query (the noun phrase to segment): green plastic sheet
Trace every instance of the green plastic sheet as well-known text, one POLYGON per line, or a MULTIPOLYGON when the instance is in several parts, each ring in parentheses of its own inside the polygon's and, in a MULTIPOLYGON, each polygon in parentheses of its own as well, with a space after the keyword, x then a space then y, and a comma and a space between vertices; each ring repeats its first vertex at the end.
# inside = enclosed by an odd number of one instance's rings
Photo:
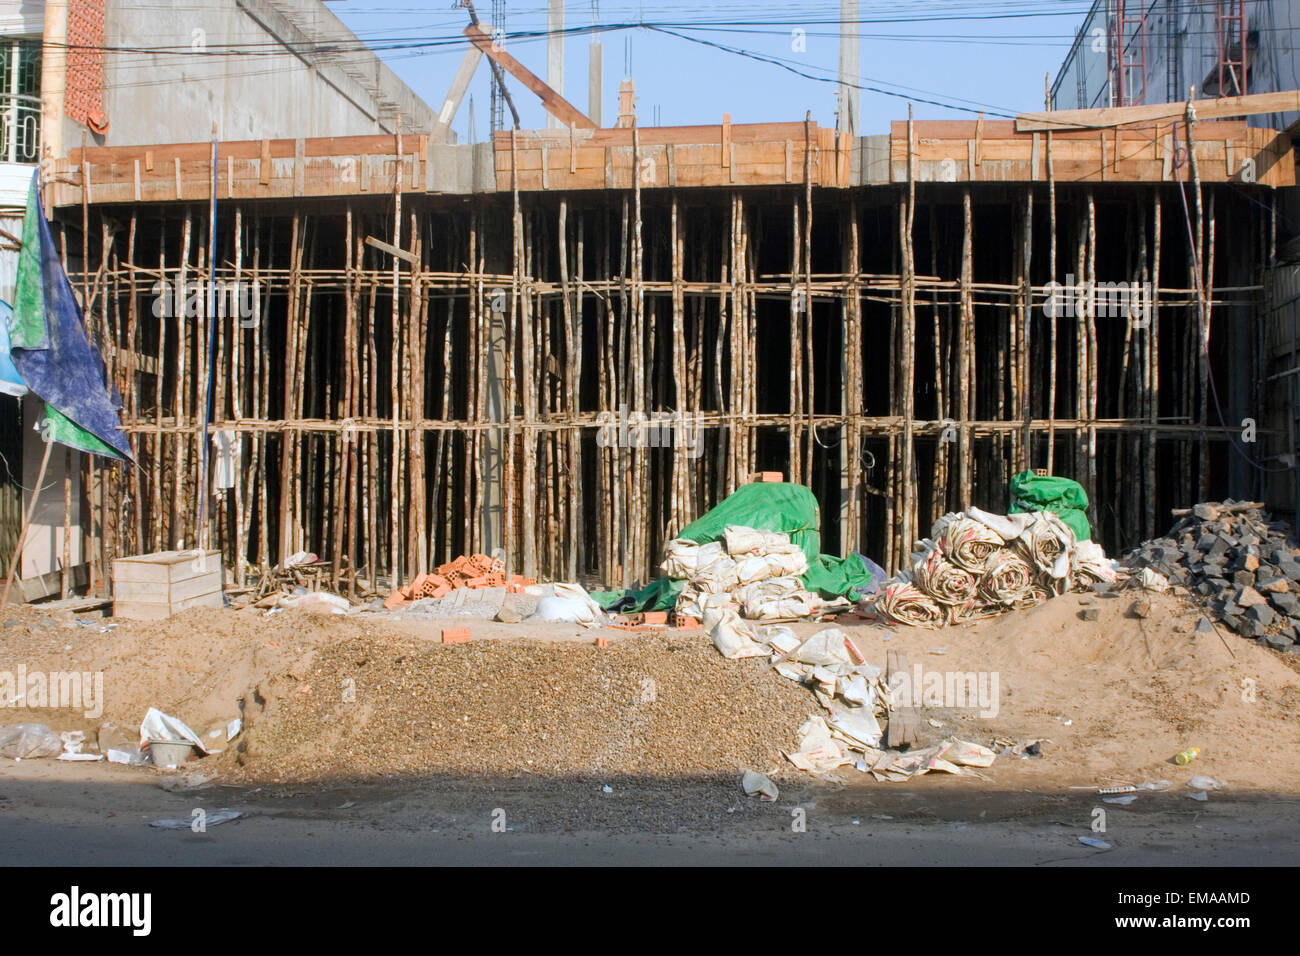
POLYGON ((1048 511, 1055 514, 1074 531, 1077 539, 1081 541, 1090 540, 1091 530, 1086 511, 1089 501, 1086 491, 1079 483, 1071 479, 1054 476, 1039 476, 1028 470, 1014 475, 1010 485, 1011 499, 1010 514, 1038 511, 1048 511))
MULTIPOLYGON (((799 484, 763 482, 742 486, 711 510, 682 529, 677 537, 702 544, 721 540, 727 526, 736 525, 783 533, 807 556, 809 568, 802 578, 805 588, 826 598, 844 596, 855 601, 873 577, 860 556, 854 554, 841 558, 820 553, 820 515, 818 503, 810 489, 799 484)), ((668 610, 674 606, 685 582, 660 577, 639 590, 594 592, 591 598, 605 608, 630 595, 634 602, 629 611, 668 610)))

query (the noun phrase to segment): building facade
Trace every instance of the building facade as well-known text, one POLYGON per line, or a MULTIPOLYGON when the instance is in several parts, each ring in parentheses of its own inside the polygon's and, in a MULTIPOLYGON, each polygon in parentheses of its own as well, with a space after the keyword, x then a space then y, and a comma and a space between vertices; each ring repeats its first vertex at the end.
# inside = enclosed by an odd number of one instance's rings
MULTIPOLYGON (((11 302, 27 191, 35 165, 89 148, 208 141, 215 135, 226 140, 344 136, 431 129, 436 114, 318 0, 172 0, 166 3, 119 0, 0 0, 0 300, 11 302)), ((81 516, 90 513, 82 461, 56 454, 51 461, 19 574, 41 593, 64 585, 64 567, 82 567, 84 531, 81 516)), ((6 568, 21 517, 22 489, 34 487, 41 446, 30 424, 41 415, 39 401, 0 395, 0 455, 0 560, 6 568)), ((81 236, 68 237, 68 270, 80 268, 81 236)))

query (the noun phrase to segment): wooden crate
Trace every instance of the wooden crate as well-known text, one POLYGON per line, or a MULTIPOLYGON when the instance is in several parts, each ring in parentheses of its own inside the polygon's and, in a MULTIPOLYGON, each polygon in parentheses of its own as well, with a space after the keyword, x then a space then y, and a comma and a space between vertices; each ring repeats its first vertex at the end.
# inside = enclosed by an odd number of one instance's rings
POLYGON ((223 571, 219 551, 167 551, 113 560, 114 616, 137 619, 163 619, 191 607, 223 607, 222 588, 223 571))

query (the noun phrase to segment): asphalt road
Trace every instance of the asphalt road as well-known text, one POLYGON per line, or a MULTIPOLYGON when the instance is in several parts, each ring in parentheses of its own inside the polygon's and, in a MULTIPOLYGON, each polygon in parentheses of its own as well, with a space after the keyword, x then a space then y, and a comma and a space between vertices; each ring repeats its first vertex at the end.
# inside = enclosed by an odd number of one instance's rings
POLYGON ((0 767, 0 864, 11 866, 564 865, 761 865, 1272 866, 1300 866, 1300 796, 1214 793, 1204 804, 1177 792, 1145 795, 1129 807, 1103 806, 1094 793, 1005 793, 923 780, 916 785, 850 787, 809 784, 766 805, 718 782, 660 781, 651 786, 616 779, 610 793, 586 781, 381 780, 296 787, 277 792, 219 787, 169 793, 162 775, 100 765, 73 765, 42 761, 0 767), (211 813, 222 806, 242 811, 244 817, 203 831, 154 829, 149 822, 162 818, 191 819, 196 808, 211 813), (1079 836, 1103 838, 1112 848, 1098 850, 1079 843, 1079 836), (1098 807, 1105 811, 1105 832, 1093 832, 1098 807))

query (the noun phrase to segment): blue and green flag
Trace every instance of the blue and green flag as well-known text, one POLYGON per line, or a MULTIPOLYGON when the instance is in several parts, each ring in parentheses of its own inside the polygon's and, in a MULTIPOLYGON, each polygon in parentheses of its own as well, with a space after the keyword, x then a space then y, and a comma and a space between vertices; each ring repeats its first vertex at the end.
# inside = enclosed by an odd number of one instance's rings
POLYGON ((80 308, 61 263, 39 199, 37 172, 33 178, 27 202, 12 312, 8 326, 11 359, 23 383, 46 404, 46 417, 40 428, 45 438, 86 452, 125 461, 133 461, 130 446, 120 424, 121 397, 108 381, 104 359, 88 339, 80 308))

